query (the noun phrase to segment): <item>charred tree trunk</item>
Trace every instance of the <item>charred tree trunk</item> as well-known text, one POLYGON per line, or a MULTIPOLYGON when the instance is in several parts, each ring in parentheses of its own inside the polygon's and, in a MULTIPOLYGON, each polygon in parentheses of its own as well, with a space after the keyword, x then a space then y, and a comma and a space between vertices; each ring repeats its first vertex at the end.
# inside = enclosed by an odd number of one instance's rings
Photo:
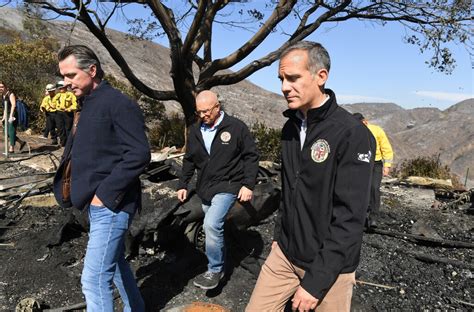
POLYGON ((191 126, 195 119, 195 98, 196 92, 195 90, 196 86, 194 80, 192 69, 192 60, 191 60, 180 57, 175 59, 172 64, 171 73, 176 94, 183 111, 185 117, 184 146, 180 149, 184 153, 187 142, 187 136, 189 127, 191 126))

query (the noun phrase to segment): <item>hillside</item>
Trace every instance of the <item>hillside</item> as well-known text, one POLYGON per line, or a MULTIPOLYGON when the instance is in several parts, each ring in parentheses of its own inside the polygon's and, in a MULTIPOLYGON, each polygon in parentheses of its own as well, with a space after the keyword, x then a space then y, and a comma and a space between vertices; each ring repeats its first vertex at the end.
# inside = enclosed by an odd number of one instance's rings
MULTIPOLYGON (((363 103, 344 105, 351 112, 361 112, 372 122, 383 127, 391 140, 396 154, 395 162, 400 163, 403 159, 412 158, 421 155, 440 155, 440 159, 464 179, 467 168, 470 168, 470 176, 474 178, 474 129, 473 125, 474 111, 474 98, 459 103, 444 111, 434 108, 419 108, 407 110, 394 103, 363 103)), ((286 102, 280 95, 267 91, 247 81, 243 81, 235 85, 219 87, 217 89, 224 99, 225 107, 229 113, 243 119, 249 126, 257 121, 263 122, 268 126, 277 128, 282 126, 284 119, 281 113, 286 107, 286 102)), ((168 49, 155 43, 129 39, 121 32, 109 30, 111 40, 123 55, 136 75, 154 88, 166 90, 173 88, 169 74, 170 62, 168 49)), ((58 39, 63 46, 68 40, 72 44, 85 44, 92 47, 97 53, 103 64, 106 72, 125 80, 119 68, 99 42, 82 24, 78 23, 71 34, 71 23, 49 20, 48 25, 50 34, 58 39)), ((22 31, 21 16, 15 10, 4 7, 0 9, 0 27, 22 31)), ((180 111, 180 105, 175 102, 165 102, 168 111, 180 111)), ((0 38, 0 42, 5 42, 5 38, 0 38)))
POLYGON ((360 112, 371 122, 384 128, 392 143, 396 154, 396 162, 420 156, 440 155, 440 160, 447 165, 464 180, 468 168, 470 168, 470 186, 474 187, 472 183, 474 175, 473 171, 474 165, 474 99, 469 99, 454 105, 444 111, 434 108, 419 108, 407 110, 392 104, 359 103, 344 106, 352 112, 360 112))
MULTIPOLYGON (((222 97, 228 112, 242 119, 249 124, 261 121, 268 125, 281 126, 284 120, 280 112, 284 110, 286 106, 285 101, 281 96, 263 89, 247 81, 243 81, 235 85, 216 88, 222 97)), ((123 33, 112 30, 108 30, 109 37, 126 60, 136 75, 146 83, 154 88, 162 90, 172 90, 172 82, 169 72, 171 64, 169 56, 169 49, 155 43, 127 38, 123 33)), ((120 79, 125 80, 120 69, 115 63, 107 51, 82 23, 77 23, 71 34, 71 23, 58 21, 48 21, 48 28, 51 35, 57 38, 62 46, 69 40, 70 44, 82 44, 90 46, 97 54, 103 64, 105 72, 111 74, 120 79)), ((0 27, 18 30, 22 31, 21 21, 22 17, 17 11, 9 8, 0 8, 0 27)), ((180 111, 180 105, 175 102, 166 102, 165 105, 169 111, 180 111)))

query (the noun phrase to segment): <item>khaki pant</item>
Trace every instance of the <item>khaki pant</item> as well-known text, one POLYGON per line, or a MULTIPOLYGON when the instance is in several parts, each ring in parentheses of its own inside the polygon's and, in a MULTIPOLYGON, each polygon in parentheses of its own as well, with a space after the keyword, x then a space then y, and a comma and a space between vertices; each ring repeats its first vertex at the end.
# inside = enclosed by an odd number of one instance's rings
MULTIPOLYGON (((283 311, 288 301, 296 291, 305 272, 303 269, 297 267, 290 263, 283 253, 278 245, 272 249, 261 270, 258 279, 249 302, 246 308, 246 312, 283 311)), ((340 275, 335 282, 323 300, 319 302, 315 310, 316 312, 339 311, 350 311, 353 285, 355 285, 355 272, 340 275)))

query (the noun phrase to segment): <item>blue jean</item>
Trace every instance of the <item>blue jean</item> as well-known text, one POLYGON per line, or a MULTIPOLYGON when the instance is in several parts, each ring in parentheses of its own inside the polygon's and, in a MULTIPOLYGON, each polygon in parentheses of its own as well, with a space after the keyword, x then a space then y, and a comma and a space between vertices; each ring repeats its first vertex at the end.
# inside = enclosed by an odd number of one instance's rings
POLYGON ((145 311, 144 303, 132 272, 128 263, 126 262, 124 254, 125 244, 124 246, 125 235, 132 220, 133 216, 125 212, 114 212, 107 208, 90 205, 89 209, 90 229, 89 237, 81 280, 83 293, 85 297, 87 306, 87 311, 94 312, 113 312, 113 291, 112 282, 117 288, 121 296, 124 307, 124 311, 131 311, 138 312, 145 311))
POLYGON ((205 245, 206 249, 206 255, 208 259, 208 271, 213 272, 222 272, 224 268, 225 253, 224 230, 224 224, 226 215, 235 202, 237 197, 235 194, 227 193, 217 193, 212 199, 210 203, 203 201, 202 208, 205 214, 204 223, 204 228, 206 239, 205 245))

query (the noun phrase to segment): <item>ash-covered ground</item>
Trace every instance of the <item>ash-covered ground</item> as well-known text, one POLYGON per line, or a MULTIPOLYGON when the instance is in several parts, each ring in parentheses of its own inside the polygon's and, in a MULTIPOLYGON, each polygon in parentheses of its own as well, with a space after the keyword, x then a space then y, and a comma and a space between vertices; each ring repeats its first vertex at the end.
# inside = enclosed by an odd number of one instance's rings
MULTIPOLYGON (((358 285, 354 288, 352 311, 472 311, 474 302, 472 292, 474 263, 472 243, 474 224, 474 216, 467 213, 469 204, 444 209, 439 204, 432 208, 434 197, 433 190, 390 184, 383 184, 382 215, 376 232, 364 233, 361 259, 357 274, 358 285), (432 242, 422 241, 412 238, 421 233, 432 242), (451 241, 464 242, 465 246, 452 247, 451 241), (408 236, 393 235, 389 233, 403 233, 408 236)), ((87 239, 87 234, 78 226, 61 227, 71 216, 70 212, 55 206, 37 207, 23 203, 17 207, 8 203, 1 204, 0 213, 0 311, 14 311, 18 303, 25 298, 34 298, 40 303, 43 310, 65 307, 84 302, 80 287, 80 276, 87 239)), ((170 233, 166 243, 141 245, 138 254, 131 258, 130 262, 135 270, 139 285, 149 311, 182 311, 178 308, 194 302, 205 302, 217 304, 231 311, 243 311, 254 286, 260 265, 270 250, 275 213, 262 222, 243 231, 228 229, 227 234, 229 244, 227 278, 216 290, 206 292, 193 286, 192 279, 206 269, 206 258, 178 233, 170 233)), ((0 165, 3 177, 14 176, 30 176, 38 172, 14 163, 0 165)), ((117 298, 117 312, 121 301, 117 298)))

